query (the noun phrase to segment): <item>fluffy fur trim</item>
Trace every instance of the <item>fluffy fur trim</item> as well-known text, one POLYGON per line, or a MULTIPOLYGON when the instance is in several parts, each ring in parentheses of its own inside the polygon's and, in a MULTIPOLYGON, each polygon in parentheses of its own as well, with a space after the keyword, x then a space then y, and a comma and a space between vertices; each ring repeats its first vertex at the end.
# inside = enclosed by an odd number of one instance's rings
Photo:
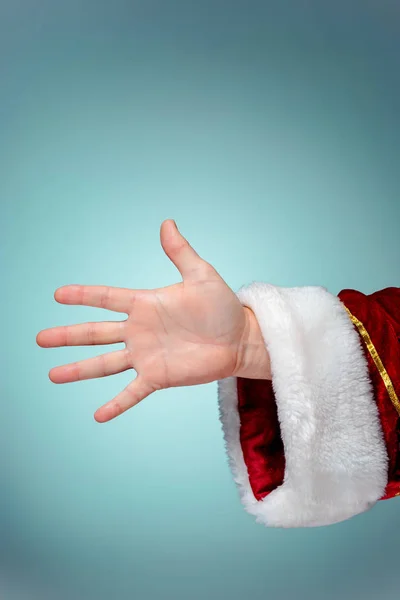
POLYGON ((271 527, 306 527, 327 525, 342 521, 369 509, 383 496, 387 480, 387 454, 379 418, 368 373, 368 368, 359 337, 339 299, 320 287, 279 288, 268 284, 256 282, 240 289, 237 295, 243 305, 248 307, 256 314, 271 361, 272 380, 285 455, 284 483, 258 502, 253 495, 240 443, 240 422, 237 404, 237 379, 232 377, 218 381, 219 408, 229 463, 245 509, 256 517, 257 521, 271 527))

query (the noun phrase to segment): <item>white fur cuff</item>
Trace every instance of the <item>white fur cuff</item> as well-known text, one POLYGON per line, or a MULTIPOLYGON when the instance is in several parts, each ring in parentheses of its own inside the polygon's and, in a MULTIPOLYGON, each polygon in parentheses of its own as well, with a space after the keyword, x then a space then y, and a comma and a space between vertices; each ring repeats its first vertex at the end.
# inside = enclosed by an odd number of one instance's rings
POLYGON ((246 287, 242 287, 237 294, 242 304, 254 312, 260 326, 271 360, 272 380, 285 455, 285 472, 283 484, 259 501, 253 495, 240 443, 240 426, 236 378, 232 377, 218 381, 219 409, 230 466, 246 510, 257 517, 257 521, 273 527, 299 527, 327 525, 341 521, 368 510, 383 496, 387 481, 387 454, 378 413, 368 372, 368 368, 359 337, 340 300, 321 287, 282 288, 263 283, 253 283, 246 287))

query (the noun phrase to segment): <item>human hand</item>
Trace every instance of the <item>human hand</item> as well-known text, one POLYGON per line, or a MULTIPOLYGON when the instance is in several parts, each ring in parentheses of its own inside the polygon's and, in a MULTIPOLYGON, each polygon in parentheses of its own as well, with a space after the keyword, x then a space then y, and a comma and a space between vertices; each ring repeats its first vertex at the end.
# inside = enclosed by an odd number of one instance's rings
POLYGON ((96 411, 95 418, 98 422, 107 422, 127 410, 155 391, 171 387, 201 384, 232 376, 252 378, 270 378, 269 358, 255 316, 249 308, 243 307, 235 294, 212 266, 200 257, 178 230, 173 220, 162 222, 160 235, 162 248, 181 273, 183 281, 166 287, 150 290, 134 290, 101 286, 89 286, 71 285, 59 288, 55 293, 55 300, 63 304, 92 306, 128 314, 126 321, 93 323, 51 328, 40 332, 36 338, 40 347, 52 347, 125 343, 125 349, 51 369, 49 376, 54 383, 64 383, 106 376, 133 369, 137 372, 136 378, 112 400, 96 411))

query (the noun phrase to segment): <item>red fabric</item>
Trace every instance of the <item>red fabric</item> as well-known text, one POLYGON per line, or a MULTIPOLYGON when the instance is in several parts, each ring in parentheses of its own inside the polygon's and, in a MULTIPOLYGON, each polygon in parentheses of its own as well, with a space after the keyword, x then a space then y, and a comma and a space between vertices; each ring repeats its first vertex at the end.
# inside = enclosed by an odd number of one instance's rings
MULTIPOLYGON (((398 398, 400 398, 400 288, 387 288, 370 295, 366 295, 354 290, 344 290, 338 295, 341 300, 354 316, 362 322, 371 339, 384 366, 390 378, 398 398)), ((368 363, 369 371, 374 390, 375 399, 377 403, 389 459, 388 484, 383 499, 388 499, 400 493, 400 417, 391 400, 381 375, 364 343, 362 343, 368 363)))
MULTIPOLYGON (((272 383, 268 381, 237 378, 238 408, 240 419, 240 439, 244 458, 248 471, 251 488, 257 500, 261 500, 274 489, 283 483, 285 464, 284 452, 272 383)), ((390 377, 398 397, 400 398, 400 288, 388 288, 367 296, 355 290, 344 290, 338 295, 342 302, 364 325, 390 377)), ((383 499, 390 498, 400 493, 400 418, 392 403, 379 371, 362 341, 378 408, 389 458, 388 484, 383 499)))
POLYGON ((238 407, 240 418, 240 439, 245 462, 248 470, 250 483, 253 493, 257 500, 260 500, 274 489, 283 483, 285 462, 283 445, 281 437, 276 404, 271 381, 238 378, 237 382, 238 398, 238 407))

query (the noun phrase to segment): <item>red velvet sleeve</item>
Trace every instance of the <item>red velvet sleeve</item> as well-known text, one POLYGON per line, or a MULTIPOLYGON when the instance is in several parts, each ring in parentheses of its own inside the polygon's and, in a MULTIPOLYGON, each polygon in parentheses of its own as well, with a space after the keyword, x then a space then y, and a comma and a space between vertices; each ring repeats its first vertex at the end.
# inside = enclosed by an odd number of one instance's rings
POLYGON ((391 498, 400 494, 400 288, 390 287, 369 295, 364 294, 355 290, 346 289, 339 294, 339 298, 350 312, 350 317, 362 340, 381 422, 389 460, 388 483, 383 499, 391 498))

